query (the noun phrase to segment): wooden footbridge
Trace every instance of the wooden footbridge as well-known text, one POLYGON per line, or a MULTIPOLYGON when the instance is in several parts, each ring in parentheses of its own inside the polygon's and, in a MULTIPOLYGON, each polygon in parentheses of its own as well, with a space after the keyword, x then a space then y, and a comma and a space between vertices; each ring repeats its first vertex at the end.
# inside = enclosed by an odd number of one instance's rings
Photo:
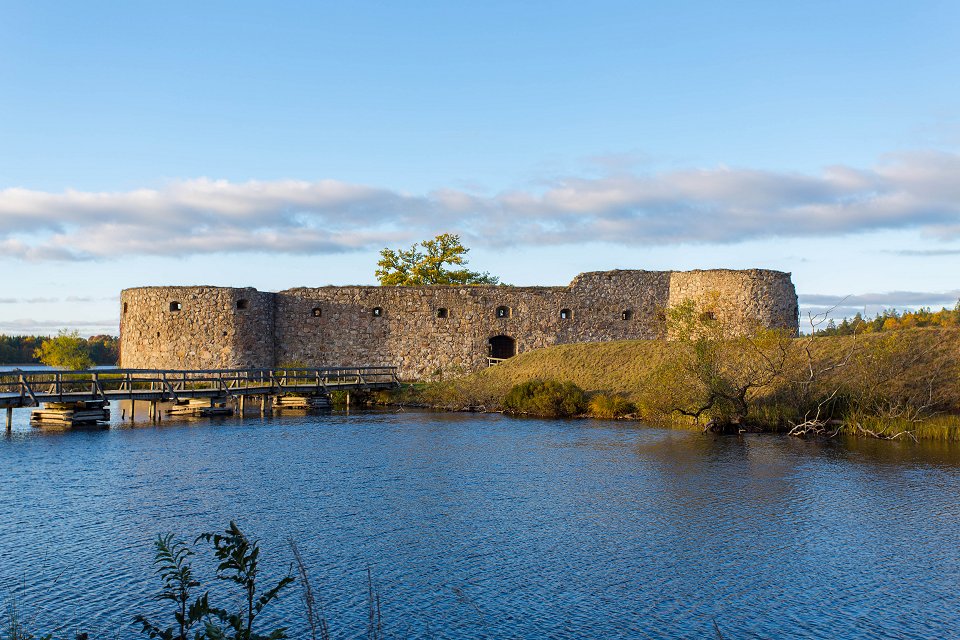
POLYGON ((262 412, 271 404, 273 398, 295 396, 327 396, 332 391, 367 391, 391 389, 399 385, 395 367, 341 367, 337 368, 296 368, 197 370, 165 370, 121 369, 74 371, 33 371, 11 370, 0 371, 0 408, 5 408, 7 429, 11 428, 13 408, 38 407, 43 403, 59 410, 108 406, 109 401, 130 401, 133 416, 136 401, 149 402, 151 418, 158 418, 157 407, 159 403, 200 406, 203 398, 209 400, 207 407, 235 399, 242 414, 246 398, 259 398, 262 412))

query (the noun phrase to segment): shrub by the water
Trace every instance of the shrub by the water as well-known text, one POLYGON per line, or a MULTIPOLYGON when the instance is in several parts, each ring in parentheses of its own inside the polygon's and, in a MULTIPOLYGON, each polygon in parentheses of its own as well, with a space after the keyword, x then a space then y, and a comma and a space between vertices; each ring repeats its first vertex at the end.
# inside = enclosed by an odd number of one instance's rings
POLYGON ((514 386, 507 394, 503 401, 504 410, 511 413, 525 414, 541 417, 568 417, 582 414, 586 407, 586 397, 584 391, 572 382, 560 382, 553 380, 532 380, 514 386))
POLYGON ((609 419, 618 418, 633 414, 637 411, 634 404, 627 400, 624 396, 617 394, 611 394, 599 393, 592 396, 589 401, 588 412, 591 417, 605 419, 609 419))

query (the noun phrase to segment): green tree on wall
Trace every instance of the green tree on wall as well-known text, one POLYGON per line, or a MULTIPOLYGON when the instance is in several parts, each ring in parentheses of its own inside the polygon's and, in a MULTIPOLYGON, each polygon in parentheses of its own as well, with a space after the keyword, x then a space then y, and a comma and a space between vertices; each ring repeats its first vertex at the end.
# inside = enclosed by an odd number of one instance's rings
POLYGON ((464 247, 458 234, 443 233, 430 240, 426 240, 412 246, 407 250, 382 249, 375 276, 383 286, 452 285, 473 285, 498 284, 500 279, 487 273, 475 272, 465 268, 468 249, 464 247), (462 267, 458 269, 450 268, 454 266, 462 267))
POLYGON ((45 339, 33 354, 40 362, 49 366, 77 370, 87 369, 93 367, 95 363, 91 357, 87 341, 82 338, 78 331, 61 330, 56 337, 45 339))

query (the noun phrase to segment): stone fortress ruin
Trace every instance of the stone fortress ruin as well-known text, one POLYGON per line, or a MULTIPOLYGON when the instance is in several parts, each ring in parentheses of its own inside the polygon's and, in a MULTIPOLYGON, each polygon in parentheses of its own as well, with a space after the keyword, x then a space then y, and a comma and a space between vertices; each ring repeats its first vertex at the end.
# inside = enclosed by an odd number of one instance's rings
POLYGON ((246 288, 203 286, 149 287, 126 289, 121 293, 120 366, 127 368, 178 369, 265 368, 300 363, 304 366, 396 366, 401 379, 412 380, 440 374, 467 373, 528 350, 560 344, 636 339, 666 339, 665 309, 688 300, 710 301, 710 313, 738 331, 760 326, 798 331, 797 297, 789 273, 753 268, 749 270, 649 271, 625 270, 581 273, 566 287, 462 286, 383 287, 379 286, 332 286, 290 289, 275 293, 246 288))

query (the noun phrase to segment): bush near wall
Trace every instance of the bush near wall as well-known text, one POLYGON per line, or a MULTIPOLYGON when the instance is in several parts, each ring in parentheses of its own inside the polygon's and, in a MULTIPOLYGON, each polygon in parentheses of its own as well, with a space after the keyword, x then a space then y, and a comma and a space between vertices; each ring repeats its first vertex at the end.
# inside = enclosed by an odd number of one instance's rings
POLYGON ((602 419, 612 419, 625 417, 636 413, 636 406, 621 394, 598 393, 591 396, 588 405, 588 414, 592 417, 602 419))
POLYGON ((560 382, 553 380, 532 380, 514 386, 507 394, 503 401, 503 409, 510 413, 522 414, 540 417, 569 417, 582 414, 586 407, 586 395, 581 388, 570 382, 560 382))

